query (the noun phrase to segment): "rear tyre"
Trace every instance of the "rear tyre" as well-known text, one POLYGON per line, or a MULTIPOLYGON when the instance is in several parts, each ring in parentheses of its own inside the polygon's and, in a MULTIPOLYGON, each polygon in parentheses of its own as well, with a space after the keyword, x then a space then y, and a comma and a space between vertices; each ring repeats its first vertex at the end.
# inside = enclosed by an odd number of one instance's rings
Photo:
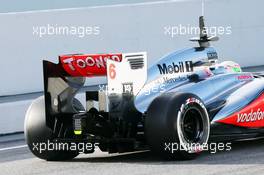
MULTIPOLYGON (((32 102, 32 103, 28 109, 26 115, 24 125, 24 131, 27 144, 31 152, 38 158, 50 161, 56 161, 73 159, 75 157, 79 154, 77 151, 56 150, 46 149, 48 148, 48 144, 52 145, 52 139, 55 137, 51 129, 46 126, 45 107, 45 105, 44 96, 41 96, 32 102)), ((80 102, 76 99, 73 100, 73 101, 75 109, 80 110, 84 110, 84 109, 80 102)))
POLYGON ((193 94, 187 93, 167 93, 160 96, 153 100, 149 107, 147 111, 146 126, 146 137, 149 144, 151 150, 166 158, 173 159, 177 159, 186 160, 193 159, 197 157, 201 151, 202 146, 207 143, 209 136, 210 131, 209 118, 205 107, 201 99, 197 96, 193 94))

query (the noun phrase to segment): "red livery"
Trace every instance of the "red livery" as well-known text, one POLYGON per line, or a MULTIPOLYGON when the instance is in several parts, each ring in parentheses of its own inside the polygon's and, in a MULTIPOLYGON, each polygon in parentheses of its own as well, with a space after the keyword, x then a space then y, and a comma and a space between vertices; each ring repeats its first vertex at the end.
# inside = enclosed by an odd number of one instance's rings
POLYGON ((70 75, 75 77, 80 76, 84 77, 95 76, 101 76, 106 75, 106 63, 107 59, 115 60, 116 61, 121 62, 122 60, 122 54, 92 54, 90 55, 64 55, 59 57, 60 62, 65 71, 70 75))

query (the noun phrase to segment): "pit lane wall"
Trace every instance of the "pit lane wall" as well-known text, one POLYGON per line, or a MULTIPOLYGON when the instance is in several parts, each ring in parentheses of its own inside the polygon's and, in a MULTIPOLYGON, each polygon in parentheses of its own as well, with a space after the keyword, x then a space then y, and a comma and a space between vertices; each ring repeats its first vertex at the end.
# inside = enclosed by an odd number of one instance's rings
MULTIPOLYGON (((188 28, 198 26, 198 18, 201 14, 201 1, 195 0, 171 0, 149 3, 145 3, 69 9, 36 11, 31 12, 9 13, 4 13, 0 14, 1 27, 0 28, 0 41, 1 58, 0 79, 1 83, 0 96, 29 93, 42 91, 43 87, 42 78, 42 59, 46 59, 57 62, 57 55, 61 54, 80 53, 106 53, 148 51, 149 66, 162 56, 174 50, 197 45, 197 43, 188 42, 189 38, 196 36, 193 32, 180 31, 180 26, 188 28), (66 32, 58 31, 68 29, 72 32, 66 32), (87 30, 83 36, 83 29, 87 30)), ((263 46, 262 46, 264 31, 264 13, 263 11, 264 1, 254 0, 249 1, 231 0, 205 0, 205 13, 206 25, 210 27, 223 27, 225 31, 220 37, 220 41, 213 43, 219 53, 220 60, 232 60, 237 62, 244 66, 249 66, 264 65, 263 56, 263 46)), ((21 102, 12 101, 12 103, 0 103, 0 133, 22 131, 24 114, 30 102, 25 100, 21 108, 21 102), (8 109, 5 105, 9 105, 8 109)), ((93 84, 104 81, 106 79, 94 79, 86 84, 93 84)))

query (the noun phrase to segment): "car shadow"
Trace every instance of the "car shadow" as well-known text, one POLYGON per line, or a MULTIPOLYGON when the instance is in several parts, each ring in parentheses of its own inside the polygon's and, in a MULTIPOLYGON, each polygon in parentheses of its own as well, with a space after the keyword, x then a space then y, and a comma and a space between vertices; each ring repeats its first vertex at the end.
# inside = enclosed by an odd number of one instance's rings
POLYGON ((83 155, 76 158, 68 162, 78 162, 101 163, 125 163, 156 164, 181 164, 185 165, 190 164, 232 164, 264 164, 264 139, 255 139, 257 140, 237 141, 231 144, 232 149, 229 151, 219 151, 215 153, 204 152, 194 160, 181 161, 179 160, 166 160, 156 156, 153 152, 149 151, 137 152, 122 154, 109 154, 105 153, 97 155, 98 154, 83 155))

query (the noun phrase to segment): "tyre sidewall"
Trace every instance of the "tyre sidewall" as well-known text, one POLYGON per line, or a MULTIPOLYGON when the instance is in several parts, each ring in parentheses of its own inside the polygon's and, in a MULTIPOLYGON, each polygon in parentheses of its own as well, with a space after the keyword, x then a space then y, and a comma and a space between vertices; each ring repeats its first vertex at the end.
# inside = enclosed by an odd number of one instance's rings
POLYGON ((147 140, 150 146, 151 150, 167 158, 180 159, 192 159, 199 155, 199 152, 192 153, 179 149, 180 144, 184 142, 181 135, 179 133, 180 129, 179 124, 182 118, 182 114, 191 107, 195 107, 202 113, 205 120, 206 132, 207 132, 204 141, 206 144, 208 139, 210 130, 209 119, 206 109, 201 99, 197 96, 193 94, 187 93, 167 93, 155 98, 149 107, 146 120, 146 134, 147 140), (168 145, 176 144, 178 145, 178 149, 172 152, 172 150, 166 150, 166 145, 168 145))
POLYGON ((175 97, 174 96, 174 100, 171 100, 170 106, 169 108, 167 124, 168 128, 170 128, 169 130, 173 131, 173 135, 171 137, 170 141, 172 141, 172 143, 178 143, 178 147, 182 147, 181 148, 176 154, 180 154, 187 159, 192 159, 196 157, 202 150, 199 149, 199 147, 189 147, 192 146, 184 137, 181 125, 184 115, 189 109, 194 109, 198 111, 201 115, 201 117, 203 125, 203 131, 202 136, 199 141, 195 143, 197 146, 201 145, 206 144, 209 138, 210 132, 210 126, 208 114, 204 104, 201 99, 197 96, 193 94, 182 94, 175 97))

